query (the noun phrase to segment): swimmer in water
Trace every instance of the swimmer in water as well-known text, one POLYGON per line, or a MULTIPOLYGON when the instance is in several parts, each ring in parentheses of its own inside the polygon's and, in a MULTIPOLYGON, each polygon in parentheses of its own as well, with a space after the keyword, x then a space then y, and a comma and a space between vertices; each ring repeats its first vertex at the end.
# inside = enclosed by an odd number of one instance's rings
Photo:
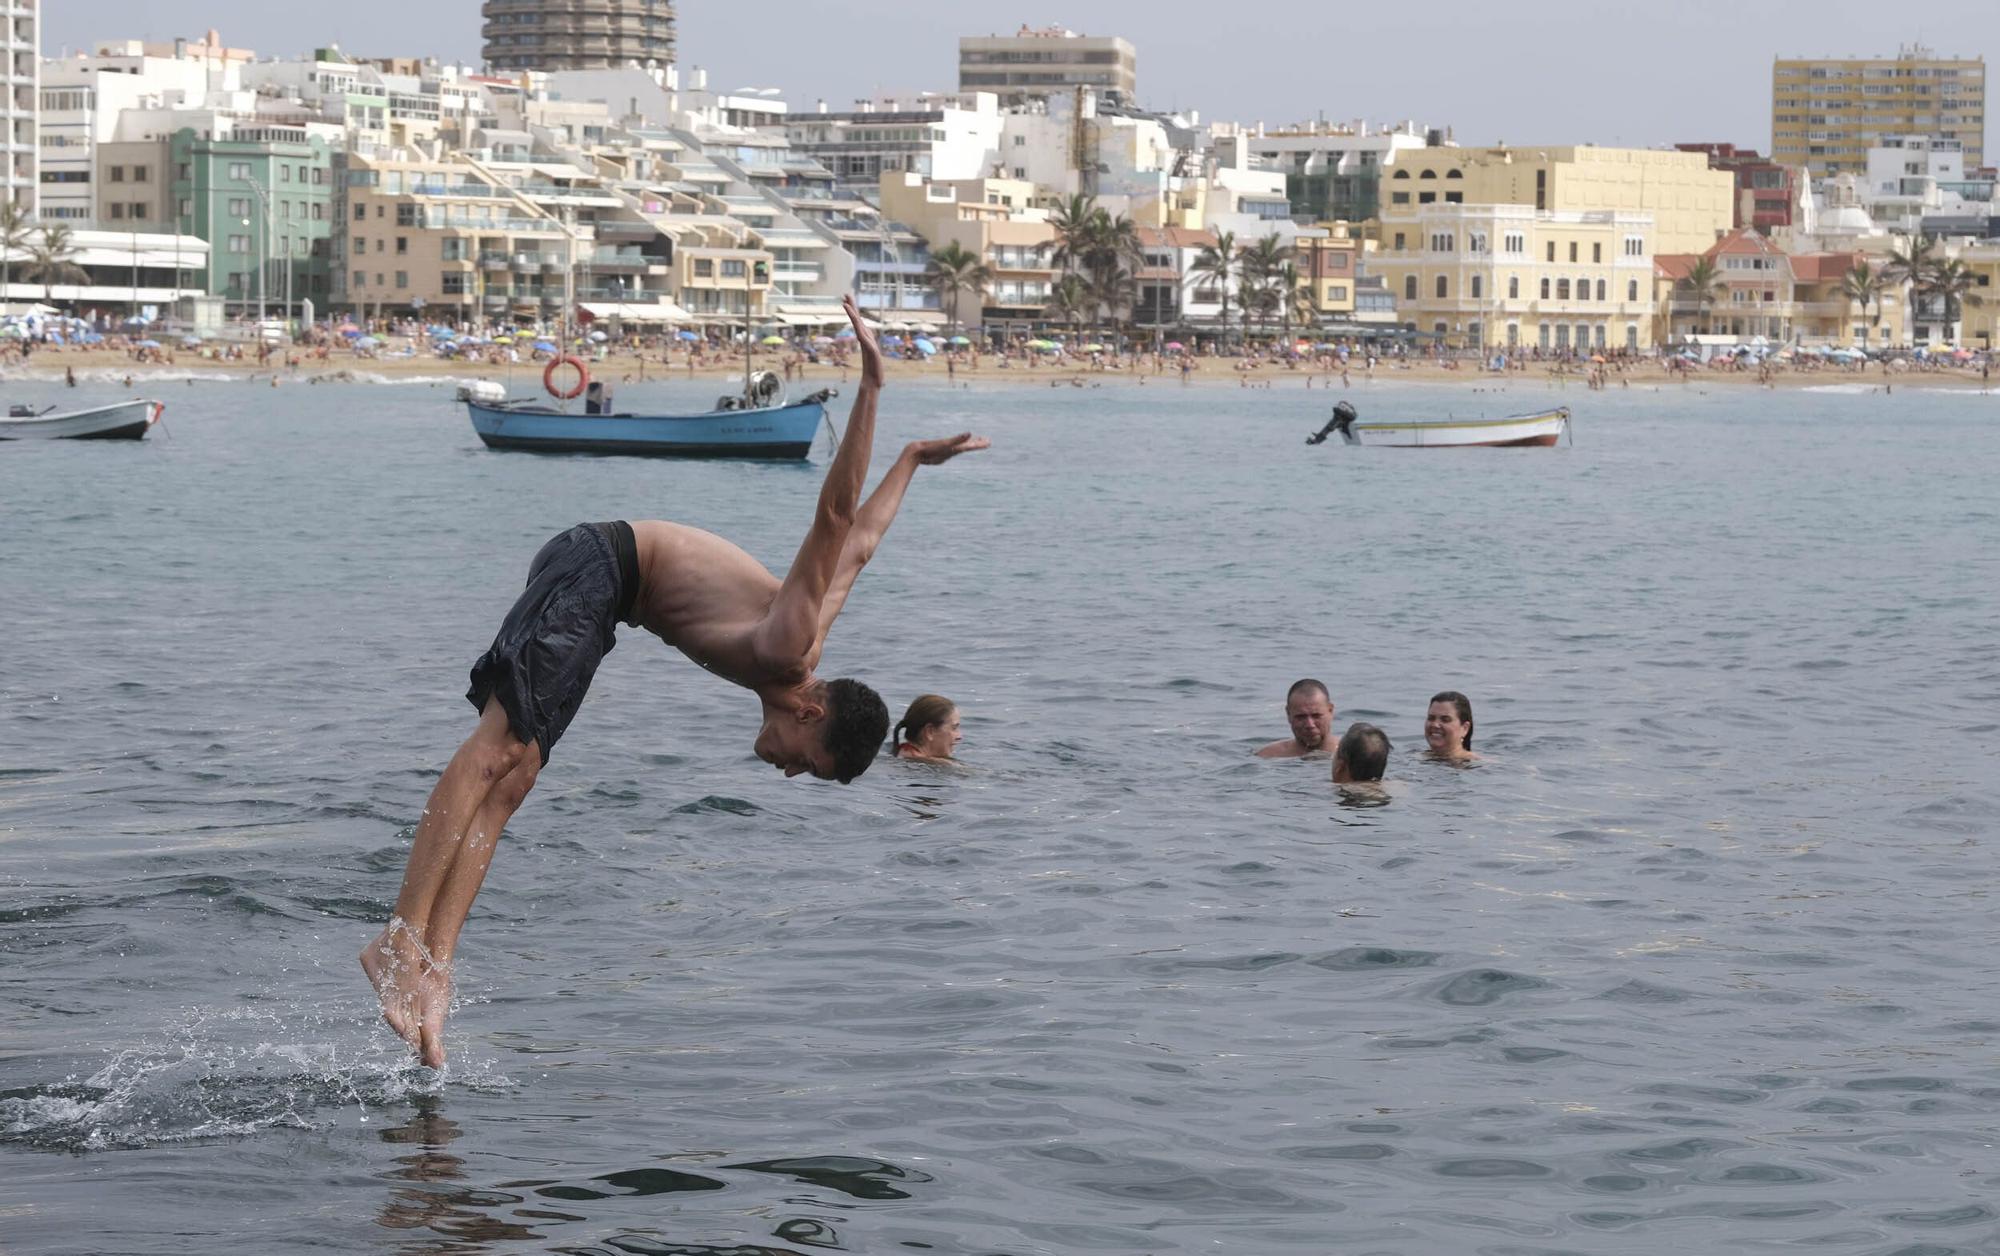
POLYGON ((1336 784, 1378 783, 1382 780, 1392 746, 1385 733, 1373 724, 1356 722, 1342 735, 1333 755, 1331 779, 1336 784))
POLYGON ((851 298, 844 304, 862 356, 862 378, 845 436, 826 475, 811 526, 783 581, 731 541, 688 525, 662 521, 578 525, 546 542, 530 566, 527 587, 509 611, 491 648, 473 665, 468 698, 480 713, 478 723, 443 772, 424 807, 392 918, 359 955, 389 1025, 434 1068, 446 1060, 442 1041, 456 942, 505 826, 527 796, 581 702, 620 622, 647 629, 712 673, 754 692, 763 711, 754 753, 789 777, 804 774, 845 783, 862 774, 878 754, 889 716, 878 694, 854 679, 822 680, 816 673, 827 633, 890 525, 915 471, 989 445, 970 433, 907 445, 864 504, 860 497, 869 465, 884 364, 870 328, 851 298))
POLYGON ((1471 751, 1474 726, 1471 704, 1466 696, 1455 691, 1443 691, 1431 699, 1424 722, 1424 733, 1429 757, 1450 762, 1476 761, 1481 757, 1471 751))
POLYGON ((899 759, 952 760, 956 746, 962 739, 960 714, 956 705, 940 695, 928 694, 914 699, 892 732, 892 754, 899 759))
POLYGON ((1326 686, 1318 680, 1308 678, 1296 681, 1288 692, 1285 710, 1293 734, 1290 738, 1270 743, 1255 752, 1257 757, 1268 758, 1300 757, 1325 752, 1335 709, 1326 686))

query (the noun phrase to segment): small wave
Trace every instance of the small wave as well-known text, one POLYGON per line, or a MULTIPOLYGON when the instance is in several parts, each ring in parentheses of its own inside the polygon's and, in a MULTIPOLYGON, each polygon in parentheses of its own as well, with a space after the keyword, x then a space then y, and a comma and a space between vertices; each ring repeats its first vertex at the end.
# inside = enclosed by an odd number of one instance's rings
POLYGON ((1808 385, 1799 390, 1808 393, 1851 395, 1862 395, 1879 392, 1880 384, 1844 383, 1840 384, 1808 385))
POLYGON ((356 1032, 312 1040, 307 1036, 332 1028, 326 1024, 288 1025, 280 1015, 259 1008, 223 1011, 198 1010, 162 1040, 121 1051, 90 1076, 0 1091, 0 1143, 71 1153, 145 1147, 219 1137, 238 1137, 277 1127, 312 1128, 332 1125, 335 1111, 359 1110, 359 1121, 380 1120, 370 1110, 438 1093, 447 1080, 481 1090, 504 1089, 512 1083, 488 1063, 454 1064, 443 1074, 414 1063, 401 1043, 387 1044, 386 1030, 362 1036, 358 1022, 340 1022, 356 1032), (247 1027, 259 1040, 232 1042, 247 1027))

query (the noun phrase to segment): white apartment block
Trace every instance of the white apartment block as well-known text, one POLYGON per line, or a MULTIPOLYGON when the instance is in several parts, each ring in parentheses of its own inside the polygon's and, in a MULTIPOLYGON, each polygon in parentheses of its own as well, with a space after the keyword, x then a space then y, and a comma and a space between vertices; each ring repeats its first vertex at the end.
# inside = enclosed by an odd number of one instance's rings
POLYGON ((39 91, 40 216, 79 227, 95 223, 97 149, 114 139, 123 112, 133 109, 155 110, 199 106, 212 90, 226 90, 235 85, 236 64, 160 46, 115 43, 100 46, 97 52, 43 61, 39 91))
POLYGON ((784 121, 787 138, 795 150, 819 159, 840 183, 876 187, 883 173, 913 173, 940 180, 971 179, 992 174, 1001 157, 1003 118, 996 95, 986 91, 951 95, 920 93, 910 98, 888 96, 858 102, 852 111, 830 111, 820 101, 816 112, 791 114, 784 121))
POLYGON ((0 64, 0 141, 5 147, 5 160, 0 165, 0 200, 36 207, 39 189, 38 156, 38 121, 40 62, 37 0, 0 0, 0 39, 4 39, 4 62, 0 64))

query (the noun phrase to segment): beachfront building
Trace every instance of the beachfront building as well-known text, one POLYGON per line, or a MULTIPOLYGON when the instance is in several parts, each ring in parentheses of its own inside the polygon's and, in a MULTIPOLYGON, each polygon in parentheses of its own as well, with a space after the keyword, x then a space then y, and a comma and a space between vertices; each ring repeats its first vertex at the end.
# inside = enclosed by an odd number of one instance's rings
POLYGON ((1044 196, 1030 181, 1007 179, 932 181, 908 172, 883 175, 880 183, 881 211, 897 221, 906 223, 928 242, 934 253, 953 243, 981 258, 993 277, 978 301, 970 293, 960 296, 959 324, 968 328, 982 325, 993 331, 1028 331, 1047 323, 1046 308, 1058 273, 1047 258, 1056 236, 1048 220, 1044 196))
POLYGON ((1292 262, 1299 274, 1301 285, 1321 327, 1348 326, 1355 322, 1358 277, 1361 257, 1360 242, 1347 222, 1330 222, 1301 235, 1292 243, 1292 262))
MULTIPOLYGON (((115 211, 121 197, 133 197, 149 180, 134 181, 135 172, 150 166, 166 195, 153 220, 211 243, 200 280, 206 292, 224 297, 229 314, 283 313, 285 317, 303 317, 308 307, 324 309, 331 289, 332 246, 336 232, 333 160, 342 138, 337 126, 302 121, 285 126, 210 112, 201 126, 182 125, 169 132, 146 133, 146 114, 127 114, 118 141, 106 146, 103 189, 106 211, 115 211)), ((125 221, 136 229, 146 220, 132 221, 141 202, 133 200, 125 221)), ((107 228, 119 225, 114 212, 99 219, 107 228)))
POLYGON ((841 184, 875 187, 884 173, 914 173, 927 178, 949 180, 975 178, 992 173, 999 161, 1003 116, 994 93, 979 91, 950 95, 923 92, 913 97, 884 97, 858 102, 854 110, 829 112, 821 101, 817 112, 789 114, 784 120, 785 134, 795 152, 818 159, 841 184))
POLYGON ((0 0, 0 35, 5 37, 4 59, 0 59, 0 140, 5 146, 5 159, 0 161, 0 202, 23 204, 34 210, 39 191, 38 136, 40 60, 38 0, 0 0))
MULTIPOLYGON (((1210 210, 1211 171, 1206 134, 1188 118, 1142 110, 1119 102, 1104 93, 1081 90, 1071 95, 1031 100, 1005 112, 995 175, 1034 183, 1045 196, 1058 200, 1077 195, 1092 197, 1109 215, 1130 217, 1138 225, 1201 228, 1210 210)), ((1243 162, 1234 185, 1266 207, 1282 203, 1282 182, 1273 177, 1249 172, 1243 162)), ((1222 207, 1233 212, 1239 207, 1232 199, 1222 207)))
POLYGON ((1960 254, 1960 259, 1974 275, 1977 286, 1975 293, 1980 299, 1977 303, 1966 301, 1961 311, 1961 324, 1957 343, 1965 347, 1990 351, 2000 348, 2000 239, 1989 238, 1969 243, 1960 254))
POLYGON ((80 226, 100 223, 99 204, 129 204, 148 198, 125 195, 133 189, 117 189, 118 195, 100 196, 98 147, 112 140, 125 110, 199 106, 211 92, 233 89, 249 52, 222 48, 212 31, 208 43, 163 45, 116 40, 98 45, 95 51, 47 60, 41 67, 39 139, 40 212, 43 218, 80 226))
POLYGON ((1712 168, 1730 173, 1735 178, 1737 195, 1733 226, 1750 226, 1767 233, 1792 226, 1808 183, 1803 168, 1780 165, 1754 151, 1728 143, 1705 142, 1675 144, 1677 151, 1701 153, 1707 157, 1712 168))
POLYGON ((1074 93, 1079 87, 1100 93, 1115 92, 1122 102, 1136 100, 1136 50, 1128 40, 1113 36, 1085 36, 1059 26, 1034 28, 1024 25, 1013 36, 968 36, 959 40, 959 92, 994 92, 1006 107, 1032 99, 1074 93))
POLYGON ((485 0, 481 7, 484 63, 496 71, 527 70, 565 70, 623 66, 629 63, 671 65, 676 60, 675 9, 673 0, 485 0))
POLYGON ((1864 174, 1868 150, 1895 136, 1928 136, 1960 142, 1969 166, 1984 165, 1986 67, 1982 58, 1939 57, 1921 45, 1902 46, 1894 58, 1777 59, 1773 62, 1771 125, 1773 160, 1807 168, 1815 179, 1842 172, 1864 174))
POLYGON ((364 153, 401 148, 434 140, 443 131, 460 138, 474 119, 489 108, 488 85, 467 71, 431 60, 395 59, 371 61, 349 57, 335 44, 301 57, 251 62, 242 68, 242 84, 263 97, 289 101, 323 121, 343 127, 348 148, 364 153))
POLYGON ((1763 349, 1789 344, 1851 345, 1866 348, 1905 343, 1905 313, 1900 294, 1892 286, 1865 310, 1845 295, 1842 284, 1849 271, 1864 259, 1879 270, 1882 259, 1851 251, 1787 253, 1778 242, 1749 227, 1736 228, 1701 253, 1661 254, 1654 259, 1657 298, 1664 342, 1672 345, 1741 346, 1763 349), (1690 286, 1697 262, 1705 258, 1716 278, 1714 288, 1706 294, 1690 286))
POLYGON ((1728 172, 1712 170, 1702 153, 1591 147, 1503 148, 1428 147, 1399 153, 1389 173, 1380 222, 1381 250, 1373 266, 1397 300, 1404 328, 1456 348, 1532 347, 1548 352, 1646 349, 1655 343, 1652 257, 1658 252, 1688 252, 1709 248, 1734 222, 1735 180, 1728 172))
POLYGON ((205 270, 209 245, 199 238, 156 229, 139 232, 73 228, 71 232, 72 262, 84 272, 81 282, 51 283, 28 279, 17 259, 11 270, 4 303, 17 310, 30 302, 86 314, 102 312, 122 317, 136 315, 152 319, 171 313, 182 298, 202 294, 201 273, 205 270))
POLYGON ((1344 220, 1358 222, 1377 217, 1382 175, 1401 152, 1450 142, 1445 134, 1408 121, 1385 127, 1372 127, 1364 121, 1336 125, 1321 121, 1267 130, 1261 122, 1248 127, 1217 123, 1213 129, 1213 141, 1220 163, 1283 174, 1290 215, 1301 222, 1344 220))
POLYGON ((1196 266, 1203 252, 1215 248, 1218 239, 1213 232, 1176 226, 1136 228, 1143 259, 1134 275, 1137 299, 1131 314, 1131 324, 1140 335, 1165 341, 1178 331, 1219 323, 1221 290, 1212 280, 1199 274, 1196 266))

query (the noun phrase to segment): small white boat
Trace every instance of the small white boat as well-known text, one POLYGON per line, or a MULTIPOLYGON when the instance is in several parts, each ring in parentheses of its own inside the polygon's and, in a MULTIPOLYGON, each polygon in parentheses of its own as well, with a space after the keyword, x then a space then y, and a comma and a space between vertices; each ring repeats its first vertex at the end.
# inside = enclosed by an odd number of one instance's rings
POLYGON ((1430 448, 1554 446, 1569 430, 1571 413, 1566 406, 1529 414, 1494 418, 1419 420, 1384 419, 1360 422, 1353 406, 1344 400, 1335 406, 1333 416, 1319 432, 1307 438, 1310 444, 1322 443, 1332 432, 1338 432, 1346 444, 1382 447, 1413 447, 1430 448))
POLYGON ((0 421, 0 440, 69 438, 74 439, 142 439, 164 412, 164 404, 157 401, 137 399, 83 410, 31 412, 27 407, 16 405, 0 421))

